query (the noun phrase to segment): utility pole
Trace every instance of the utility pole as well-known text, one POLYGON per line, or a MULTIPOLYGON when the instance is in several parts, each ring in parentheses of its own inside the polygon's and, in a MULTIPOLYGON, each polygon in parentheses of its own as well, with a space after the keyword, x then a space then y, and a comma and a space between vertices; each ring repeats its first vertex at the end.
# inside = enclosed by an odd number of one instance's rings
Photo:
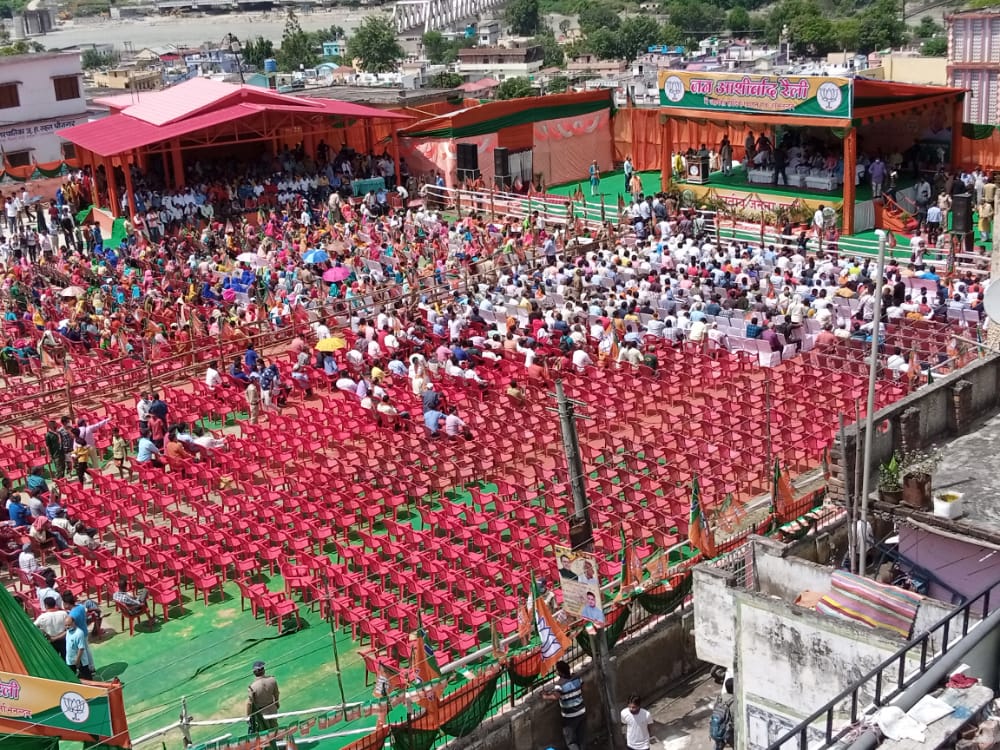
POLYGON ((566 458, 570 485, 574 503, 574 515, 571 520, 570 529, 570 539, 572 550, 591 550, 593 546, 592 530, 589 512, 589 502, 586 496, 586 487, 575 421, 577 417, 575 413, 575 405, 585 405, 567 398, 564 391, 561 380, 555 380, 555 396, 557 401, 564 452, 566 458))
MULTIPOLYGON (((593 551, 593 537, 583 468, 575 419, 588 417, 575 415, 575 406, 586 406, 582 402, 571 400, 565 394, 561 380, 555 380, 555 395, 557 401, 558 411, 562 438, 574 504, 574 514, 571 520, 569 533, 572 550, 593 551)), ((605 629, 587 625, 591 640, 591 649, 608 737, 609 747, 615 748, 619 746, 621 734, 617 729, 614 669, 610 657, 605 629)))

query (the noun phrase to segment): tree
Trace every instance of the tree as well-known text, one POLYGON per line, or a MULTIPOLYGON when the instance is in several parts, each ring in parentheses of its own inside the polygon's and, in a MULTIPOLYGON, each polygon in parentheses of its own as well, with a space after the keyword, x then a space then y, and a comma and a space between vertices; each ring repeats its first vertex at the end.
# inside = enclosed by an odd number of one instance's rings
POLYGON ((692 35, 696 37, 706 36, 719 30, 721 11, 713 4, 696 0, 673 0, 666 7, 670 23, 684 31, 688 35, 692 35))
POLYGON ((744 8, 740 6, 736 6, 729 10, 726 16, 726 27, 735 35, 748 35, 751 30, 751 20, 749 12, 744 8))
POLYGON ((840 18, 833 21, 833 35, 839 49, 846 51, 857 49, 860 30, 860 25, 858 20, 854 18, 840 18))
POLYGON ((920 19, 920 23, 914 28, 914 33, 917 38, 924 39, 929 39, 942 32, 943 28, 938 24, 934 20, 931 16, 924 16, 920 19))
POLYGON ((619 27, 620 17, 608 6, 595 3, 591 3, 584 7, 579 14, 578 23, 583 34, 587 35, 599 29, 615 30, 619 27))
POLYGON ((936 37, 925 41, 921 47, 921 55, 929 57, 943 57, 947 55, 948 44, 946 38, 942 37, 936 37))
POLYGON ((669 21, 663 24, 660 30, 660 43, 667 45, 679 45, 683 44, 686 38, 684 31, 669 21))
POLYGON ((437 65, 451 63, 454 59, 452 46, 448 40, 446 40, 441 32, 436 30, 432 30, 425 33, 422 38, 422 44, 424 55, 431 64, 437 65))
POLYGON ((384 73, 396 70, 399 62, 405 55, 397 39, 395 26, 388 17, 371 15, 365 17, 348 41, 347 50, 349 58, 359 60, 361 70, 370 73, 384 73))
POLYGON ((543 48, 543 67, 562 67, 565 61, 564 51, 557 41, 554 34, 549 29, 542 33, 532 39, 532 44, 537 44, 543 48))
POLYGON ((249 40, 243 44, 241 55, 243 63, 247 66, 259 70, 263 69, 264 60, 275 56, 273 41, 266 39, 261 36, 257 37, 249 40))
POLYGON ((550 93, 563 93, 570 87, 570 80, 568 77, 560 75, 552 78, 548 83, 545 90, 550 93))
POLYGON ((522 36, 532 36, 539 30, 540 22, 539 0, 513 0, 507 5, 506 18, 512 34, 522 36))
POLYGON ((81 56, 81 62, 83 70, 92 70, 111 67, 117 63, 119 57, 115 54, 110 52, 102 52, 94 48, 89 48, 84 50, 81 56))
POLYGON ((497 87, 495 97, 497 99, 510 99, 534 96, 536 92, 532 85, 531 81, 524 77, 516 77, 506 79, 497 87))
POLYGON ((876 0, 860 14, 859 45, 858 52, 867 53, 877 50, 890 48, 898 46, 904 41, 906 28, 904 23, 900 18, 899 8, 895 0, 876 0))
POLYGON ((662 28, 656 21, 647 16, 633 16, 625 19, 620 25, 617 32, 619 43, 618 57, 629 63, 635 60, 638 55, 646 51, 648 47, 661 41, 662 28))
POLYGON ((833 25, 825 16, 816 14, 797 16, 788 24, 789 30, 789 38, 793 48, 798 54, 815 56, 824 55, 836 48, 836 42, 833 36, 833 25))
POLYGON ((587 36, 586 41, 587 50, 599 59, 608 60, 612 60, 617 59, 621 48, 619 42, 618 36, 615 32, 608 29, 599 29, 587 36))
POLYGON ((275 57, 281 70, 292 71, 302 68, 313 68, 319 61, 319 57, 313 47, 312 41, 307 33, 303 31, 296 15, 290 7, 287 12, 280 48, 275 57))
POLYGON ((568 33, 571 27, 571 23, 568 18, 563 18, 559 23, 558 27, 561 34, 565 37, 568 33))
POLYGON ((453 89, 461 86, 463 82, 463 77, 459 74, 445 71, 437 74, 430 79, 430 84, 433 88, 446 89, 453 89))

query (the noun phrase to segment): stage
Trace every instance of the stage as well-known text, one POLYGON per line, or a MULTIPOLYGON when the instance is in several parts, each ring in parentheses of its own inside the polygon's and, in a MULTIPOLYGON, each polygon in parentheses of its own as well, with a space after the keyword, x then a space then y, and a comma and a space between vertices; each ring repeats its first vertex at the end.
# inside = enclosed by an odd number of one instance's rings
MULTIPOLYGON (((689 190, 700 200, 721 200, 737 211, 746 212, 743 218, 754 220, 761 211, 773 212, 798 206, 813 212, 820 206, 830 207, 837 211, 841 221, 844 206, 843 185, 832 191, 812 189, 805 187, 781 186, 748 182, 745 167, 735 165, 732 174, 724 175, 721 171, 711 172, 708 184, 698 184, 683 180, 675 180, 674 185, 683 192, 689 190)), ((854 234, 875 229, 875 212, 871 185, 863 181, 855 188, 854 223, 854 234)), ((908 178, 897 181, 897 201, 904 197, 903 205, 910 205, 914 198, 915 179, 908 178)))

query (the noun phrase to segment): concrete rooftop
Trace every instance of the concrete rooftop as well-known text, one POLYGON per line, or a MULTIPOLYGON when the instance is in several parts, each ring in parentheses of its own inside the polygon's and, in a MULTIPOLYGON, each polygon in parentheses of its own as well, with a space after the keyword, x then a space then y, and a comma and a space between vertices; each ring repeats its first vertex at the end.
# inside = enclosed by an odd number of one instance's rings
POLYGON ((1000 534, 1000 413, 984 417, 982 422, 969 433, 954 439, 942 446, 941 453, 943 459, 934 476, 934 491, 945 489, 963 493, 964 515, 961 520, 983 528, 991 533, 1000 534))

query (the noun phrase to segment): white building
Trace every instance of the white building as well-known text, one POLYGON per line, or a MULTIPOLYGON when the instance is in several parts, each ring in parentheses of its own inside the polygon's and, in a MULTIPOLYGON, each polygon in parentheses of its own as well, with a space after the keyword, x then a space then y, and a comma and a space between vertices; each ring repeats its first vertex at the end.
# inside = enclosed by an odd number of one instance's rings
POLYGON ((544 52, 541 46, 535 45, 508 47, 494 47, 486 48, 480 47, 458 50, 459 71, 466 80, 474 82, 487 77, 502 81, 508 78, 534 76, 543 68, 544 52))
POLYGON ((46 163, 74 157, 73 147, 58 136, 57 131, 91 120, 83 90, 81 60, 79 53, 37 53, 0 58, 0 147, 9 166, 25 166, 35 163, 46 163))

